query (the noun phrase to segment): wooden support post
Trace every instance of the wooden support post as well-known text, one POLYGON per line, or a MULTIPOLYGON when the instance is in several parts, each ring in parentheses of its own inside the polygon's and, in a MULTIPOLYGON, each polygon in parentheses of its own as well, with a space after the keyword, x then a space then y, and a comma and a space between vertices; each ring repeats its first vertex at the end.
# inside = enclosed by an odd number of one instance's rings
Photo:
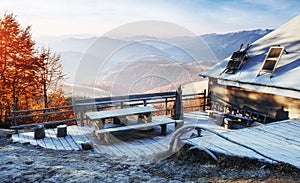
POLYGON ((37 139, 41 139, 45 138, 45 132, 44 125, 37 125, 34 129, 34 138, 37 139))
POLYGON ((227 129, 231 129, 232 127, 232 120, 229 118, 224 118, 224 128, 227 129))
POLYGON ((96 130, 100 130, 104 128, 104 124, 105 120, 103 119, 99 120, 98 120, 94 122, 95 128, 96 130))
POLYGON ((152 122, 152 118, 153 114, 151 113, 147 114, 146 115, 147 123, 148 123, 152 122))
POLYGON ((165 115, 168 115, 168 98, 165 98, 165 106, 166 112, 165 110, 165 115))
POLYGON ((121 122, 120 117, 114 117, 113 120, 113 124, 121 124, 121 122))
MULTIPOLYGON (((17 126, 17 121, 16 114, 15 113, 17 109, 16 108, 16 104, 13 104, 13 114, 14 126, 17 126)), ((15 131, 18 135, 18 129, 17 129, 15 131)))
MULTIPOLYGON (((102 120, 98 120, 94 122, 95 130, 99 130, 104 129, 104 119, 100 119, 102 120)), ((99 134, 95 133, 95 137, 96 136, 98 140, 100 140, 104 138, 103 134, 99 134)))
POLYGON ((103 136, 103 138, 106 143, 106 144, 110 144, 110 133, 108 132, 109 133, 104 133, 103 136))
MULTIPOLYGON (((206 93, 206 89, 204 89, 204 96, 203 100, 204 98, 202 110, 205 111, 207 103, 206 102, 207 98, 206 93)), ((200 105, 201 107, 201 102, 200 105)), ((201 109, 200 108, 200 110, 201 110, 201 109)))
POLYGON ((173 118, 176 120, 182 120, 183 118, 183 111, 182 96, 182 91, 181 86, 177 89, 176 94, 176 98, 174 108, 174 114, 173 118))
POLYGON ((80 108, 80 125, 83 126, 84 126, 84 113, 82 108, 80 108))
POLYGON ((167 124, 160 125, 161 127, 161 133, 162 135, 166 135, 167 131, 167 124))

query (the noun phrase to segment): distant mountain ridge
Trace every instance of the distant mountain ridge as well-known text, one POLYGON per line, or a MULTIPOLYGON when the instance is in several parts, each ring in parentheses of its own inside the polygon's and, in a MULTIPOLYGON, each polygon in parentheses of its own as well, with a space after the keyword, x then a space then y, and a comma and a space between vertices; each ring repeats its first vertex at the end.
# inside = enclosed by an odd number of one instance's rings
MULTIPOLYGON (((146 55, 155 55, 162 58, 168 58, 170 61, 179 63, 198 62, 202 65, 211 66, 229 56, 239 48, 240 44, 249 44, 254 42, 258 39, 273 31, 270 29, 258 29, 254 30, 251 30, 235 32, 223 34, 207 34, 196 37, 177 37, 165 39, 164 42, 159 42, 159 38, 144 36, 137 36, 130 38, 126 38, 122 39, 118 38, 100 37, 91 36, 89 37, 75 37, 77 36, 57 38, 57 37, 52 39, 48 37, 47 40, 48 44, 44 44, 45 39, 38 39, 37 44, 51 45, 52 50, 61 54, 61 60, 64 68, 64 72, 68 75, 67 83, 73 83, 78 66, 83 67, 87 66, 91 67, 96 61, 105 60, 110 53, 114 56, 109 58, 112 64, 116 61, 121 62, 128 63, 131 59, 136 61, 136 58, 142 57, 146 55), (132 44, 132 40, 137 40, 143 40, 136 43, 132 44), (144 40, 150 39, 150 41, 142 41, 144 40), (192 57, 188 54, 192 52, 192 57), (173 44, 164 44, 169 42, 173 44), (86 65, 81 63, 85 61, 86 65)), ((112 67, 111 72, 117 72, 118 69, 112 67)))
POLYGON ((229 56, 240 47, 241 44, 245 44, 244 45, 253 43, 254 42, 260 38, 268 34, 274 30, 272 29, 255 29, 257 30, 252 30, 235 32, 223 34, 215 34, 217 33, 201 35, 200 37, 208 44, 219 61, 223 60, 229 56))

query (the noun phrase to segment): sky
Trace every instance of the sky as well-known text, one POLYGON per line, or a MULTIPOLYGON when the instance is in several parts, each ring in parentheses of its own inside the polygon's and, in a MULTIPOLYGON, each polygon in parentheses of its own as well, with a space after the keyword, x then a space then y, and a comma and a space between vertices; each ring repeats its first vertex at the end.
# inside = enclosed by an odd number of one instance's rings
POLYGON ((209 33, 225 33, 246 30, 257 29, 276 28, 281 25, 300 14, 300 0, 294 0, 215 0, 153 0, 149 1, 141 0, 61 0, 1 0, 0 6, 1 16, 5 13, 12 13, 16 15, 19 22, 24 26, 31 25, 33 37, 46 36, 56 36, 85 34, 96 35, 102 35, 117 27, 130 23, 138 21, 148 20, 167 21, 184 27, 198 35, 209 33))

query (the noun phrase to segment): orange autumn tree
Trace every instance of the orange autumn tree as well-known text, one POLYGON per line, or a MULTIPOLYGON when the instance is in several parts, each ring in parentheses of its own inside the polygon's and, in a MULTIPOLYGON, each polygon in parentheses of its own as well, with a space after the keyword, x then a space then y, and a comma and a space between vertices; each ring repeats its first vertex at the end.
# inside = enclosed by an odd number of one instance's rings
POLYGON ((39 92, 34 90, 36 87, 38 79, 36 73, 38 66, 38 60, 34 56, 34 48, 35 42, 31 38, 30 30, 30 26, 23 28, 20 25, 16 20, 14 14, 5 14, 3 18, 0 19, 0 84, 0 98, 1 112, 2 120, 4 116, 5 117, 10 116, 11 114, 13 103, 18 110, 23 108, 20 106, 29 105, 29 101, 33 98, 39 97, 39 92))
MULTIPOLYGON (((47 76, 54 72, 55 68, 61 71, 61 68, 50 66, 52 65, 47 65, 47 60, 55 59, 58 63, 59 57, 51 53, 49 48, 41 51, 41 52, 35 50, 35 43, 32 38, 30 31, 31 27, 29 26, 24 28, 17 22, 15 14, 4 14, 3 18, 0 17, 0 120, 0 124, 8 126, 11 124, 6 118, 12 115, 13 105, 16 110, 22 110, 33 109, 48 106, 48 93, 45 94, 45 88, 50 90, 48 86, 52 82, 45 82, 44 78, 52 78, 47 76), (43 106, 46 94, 47 96, 46 102, 47 104, 43 106)), ((65 100, 60 89, 57 89, 51 93, 53 96, 53 104, 57 103, 61 104, 65 100)))

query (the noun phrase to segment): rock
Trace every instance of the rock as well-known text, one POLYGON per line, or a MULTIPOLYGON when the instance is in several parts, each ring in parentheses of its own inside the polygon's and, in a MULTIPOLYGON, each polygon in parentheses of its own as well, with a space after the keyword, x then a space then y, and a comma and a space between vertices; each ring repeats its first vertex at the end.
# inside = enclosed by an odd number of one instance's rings
POLYGON ((14 162, 13 161, 9 161, 4 164, 11 165, 9 164, 14 164, 14 162))
POLYGON ((34 161, 25 161, 26 166, 27 165, 30 165, 34 163, 34 161))
POLYGON ((93 145, 92 142, 88 141, 84 142, 81 142, 82 151, 83 150, 89 150, 93 149, 93 145))

